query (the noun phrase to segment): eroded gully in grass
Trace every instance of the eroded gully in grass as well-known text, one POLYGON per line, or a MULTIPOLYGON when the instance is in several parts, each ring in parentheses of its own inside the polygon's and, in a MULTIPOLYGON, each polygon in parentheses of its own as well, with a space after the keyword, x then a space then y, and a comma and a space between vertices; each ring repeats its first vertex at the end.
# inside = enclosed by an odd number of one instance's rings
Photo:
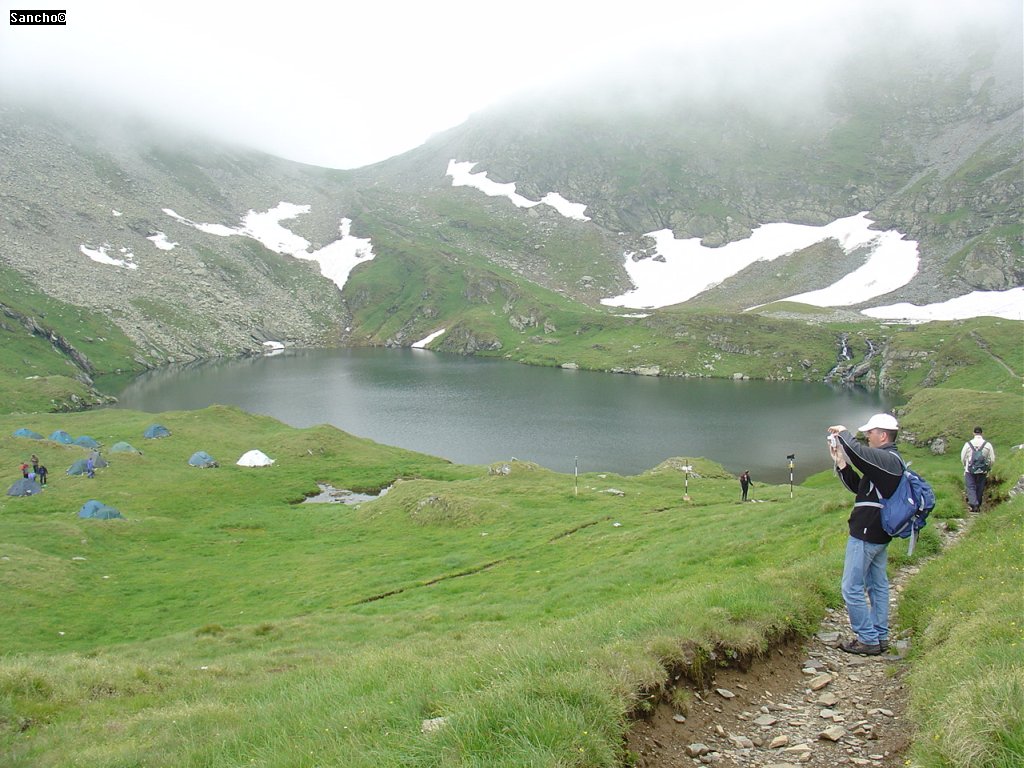
MULTIPOLYGON (((713 679, 698 687, 681 678, 673 685, 689 687, 682 697, 690 700, 685 714, 669 700, 681 698, 669 689, 648 717, 636 721, 627 736, 628 765, 638 768, 689 768, 703 764, 728 768, 834 768, 838 766, 875 766, 879 768, 903 768, 912 727, 905 719, 909 692, 904 680, 909 668, 904 656, 908 645, 895 626, 891 653, 883 657, 860 657, 839 651, 838 642, 851 636, 844 608, 827 612, 816 635, 808 639, 782 641, 762 657, 725 668, 712 669, 713 679)), ((891 613, 893 617, 905 584, 918 570, 918 566, 903 566, 891 578, 891 613)), ((943 550, 964 535, 972 519, 958 520, 953 532, 937 523, 943 550)))

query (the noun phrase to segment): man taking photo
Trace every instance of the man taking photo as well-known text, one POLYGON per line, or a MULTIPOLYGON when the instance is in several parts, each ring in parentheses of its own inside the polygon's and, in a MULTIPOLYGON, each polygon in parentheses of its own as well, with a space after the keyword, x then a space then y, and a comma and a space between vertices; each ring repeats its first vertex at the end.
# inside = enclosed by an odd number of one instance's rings
POLYGON ((888 651, 889 584, 887 574, 887 547, 891 539, 881 525, 881 499, 891 497, 901 479, 905 465, 895 446, 899 423, 891 414, 875 414, 859 429, 867 443, 860 443, 844 425, 836 425, 828 428, 830 450, 837 474, 847 489, 857 495, 848 522, 849 530, 841 588, 855 639, 839 644, 840 649, 849 653, 864 655, 878 655, 888 651))

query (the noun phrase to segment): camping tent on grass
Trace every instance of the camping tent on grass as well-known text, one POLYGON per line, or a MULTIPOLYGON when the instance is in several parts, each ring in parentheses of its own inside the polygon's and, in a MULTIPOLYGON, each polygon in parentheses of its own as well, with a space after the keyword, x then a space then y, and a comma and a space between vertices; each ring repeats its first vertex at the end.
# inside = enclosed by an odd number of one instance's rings
POLYGON ((29 496, 41 493, 42 487, 33 480, 26 478, 21 478, 10 487, 7 492, 7 496, 29 496))
POLYGON ((204 451, 197 451, 189 458, 188 462, 191 466, 203 468, 218 467, 218 463, 214 458, 204 451))
POLYGON ((257 467, 271 466, 275 462, 261 451, 255 449, 247 452, 236 462, 238 466, 257 467))
POLYGON ((171 433, 169 429, 162 425, 158 424, 153 424, 146 429, 143 434, 144 438, 151 439, 156 439, 170 436, 171 433))
MULTIPOLYGON (((87 474, 87 465, 88 459, 78 459, 66 470, 66 474, 72 476, 87 474)), ((92 457, 94 469, 101 469, 110 465, 98 452, 93 451, 90 457, 92 457)))
POLYGON ((104 504, 96 500, 89 500, 79 509, 78 518, 104 519, 123 518, 120 512, 114 508, 104 504))
POLYGON ((13 433, 13 436, 17 437, 21 437, 38 440, 42 440, 43 436, 40 434, 26 428, 20 428, 13 433))
POLYGON ((63 444, 71 444, 74 442, 70 434, 63 430, 56 430, 49 436, 49 440, 63 444))
POLYGON ((111 452, 117 452, 141 454, 141 451, 135 448, 125 441, 119 441, 109 448, 111 452))
POLYGON ((87 474, 87 459, 78 459, 66 470, 66 474, 70 476, 75 476, 87 474))
POLYGON ((74 444, 83 447, 94 449, 100 446, 99 442, 90 436, 84 435, 77 438, 73 441, 74 444))

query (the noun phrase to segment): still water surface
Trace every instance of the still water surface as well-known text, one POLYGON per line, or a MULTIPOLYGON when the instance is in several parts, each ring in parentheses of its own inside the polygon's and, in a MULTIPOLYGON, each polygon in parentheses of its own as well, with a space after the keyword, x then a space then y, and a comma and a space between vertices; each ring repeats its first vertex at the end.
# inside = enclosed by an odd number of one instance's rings
POLYGON ((328 422, 351 434, 469 464, 483 464, 515 458, 531 461, 560 472, 591 472, 640 473, 671 457, 712 458, 736 474, 748 468, 754 481, 789 482, 788 454, 795 454, 795 481, 831 466, 824 440, 826 426, 840 422, 855 429, 873 413, 890 408, 892 403, 879 393, 821 384, 720 380, 691 380, 610 374, 528 366, 510 362, 439 354, 417 349, 290 350, 276 356, 168 367, 141 375, 119 394, 120 407, 150 412, 198 409, 213 404, 236 405, 249 412, 269 415, 299 428, 328 422))

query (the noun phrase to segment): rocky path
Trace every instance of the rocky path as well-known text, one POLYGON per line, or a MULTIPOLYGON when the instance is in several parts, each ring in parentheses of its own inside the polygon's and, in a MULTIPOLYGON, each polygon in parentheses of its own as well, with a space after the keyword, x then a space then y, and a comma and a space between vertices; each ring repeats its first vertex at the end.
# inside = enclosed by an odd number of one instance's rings
MULTIPOLYGON (((637 723, 631 731, 626 745, 635 757, 635 768, 677 768, 710 765, 725 768, 832 768, 839 766, 876 766, 880 768, 902 768, 912 729, 904 720, 909 693, 903 681, 908 668, 904 658, 909 643, 896 634, 889 654, 881 657, 854 656, 838 650, 838 641, 851 637, 844 609, 827 612, 816 635, 805 642, 779 647, 744 671, 734 669, 720 670, 710 691, 692 691, 686 713, 669 704, 661 704, 649 719, 637 723)), ((895 610, 904 585, 919 569, 909 565, 892 574, 891 608, 895 610)), ((963 520, 951 533, 942 522, 938 524, 945 548, 966 531, 969 521, 963 520)))

